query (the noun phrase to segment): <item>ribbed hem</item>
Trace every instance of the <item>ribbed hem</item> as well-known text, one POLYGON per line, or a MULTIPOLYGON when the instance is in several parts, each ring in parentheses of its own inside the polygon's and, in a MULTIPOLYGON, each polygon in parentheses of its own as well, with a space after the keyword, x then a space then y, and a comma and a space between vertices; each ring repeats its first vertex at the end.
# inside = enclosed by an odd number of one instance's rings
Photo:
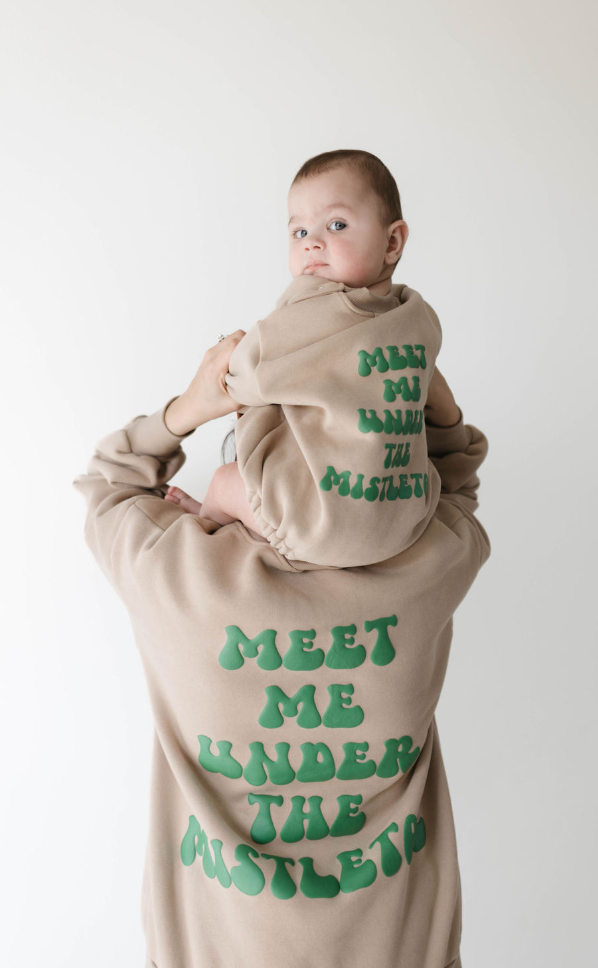
POLYGON ((278 536, 276 528, 269 524, 264 518, 261 511, 262 503, 258 492, 246 490, 246 495, 251 508, 252 512, 262 534, 274 549, 286 558, 293 560, 300 560, 290 547, 278 536))
POLYGON ((148 416, 143 415, 135 418, 127 426, 127 433, 133 453, 139 456, 148 455, 156 457, 168 456, 177 450, 181 441, 195 432, 195 428, 183 435, 176 435, 169 430, 165 422, 165 413, 168 407, 179 395, 171 397, 159 410, 148 416))

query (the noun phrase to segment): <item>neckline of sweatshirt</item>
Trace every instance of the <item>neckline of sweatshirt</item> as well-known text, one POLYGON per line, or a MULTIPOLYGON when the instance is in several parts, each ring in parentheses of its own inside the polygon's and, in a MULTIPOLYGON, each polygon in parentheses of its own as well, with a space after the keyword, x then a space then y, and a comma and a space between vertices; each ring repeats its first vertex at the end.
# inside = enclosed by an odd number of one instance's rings
POLYGON ((276 309, 308 298, 336 292, 343 293, 351 308, 378 315, 389 311, 399 306, 404 300, 403 292, 408 288, 406 284, 392 283, 390 292, 384 296, 372 293, 367 287, 353 288, 342 282, 323 279, 314 275, 301 275, 294 278, 284 291, 276 302, 276 309))

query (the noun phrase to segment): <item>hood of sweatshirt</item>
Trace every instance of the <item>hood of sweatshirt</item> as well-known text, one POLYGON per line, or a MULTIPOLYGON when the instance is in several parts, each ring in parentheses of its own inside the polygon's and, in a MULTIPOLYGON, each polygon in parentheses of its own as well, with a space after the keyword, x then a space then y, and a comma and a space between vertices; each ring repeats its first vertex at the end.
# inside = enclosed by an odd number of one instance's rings
POLYGON ((248 331, 231 355, 226 384, 242 415, 235 428, 238 463, 252 510, 264 537, 286 558, 324 566, 347 567, 366 565, 389 559, 412 545, 426 528, 439 502, 440 478, 427 453, 424 409, 430 377, 443 339, 437 314, 418 292, 404 284, 393 284, 385 297, 312 275, 295 277, 276 302, 276 308, 248 331))

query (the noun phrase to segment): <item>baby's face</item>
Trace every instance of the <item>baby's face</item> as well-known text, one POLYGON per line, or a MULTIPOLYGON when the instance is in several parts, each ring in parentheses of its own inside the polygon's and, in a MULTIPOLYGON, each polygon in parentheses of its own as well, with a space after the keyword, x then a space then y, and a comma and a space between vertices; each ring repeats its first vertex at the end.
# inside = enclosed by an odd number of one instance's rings
POLYGON ((358 175, 347 169, 342 168, 303 180, 292 187, 288 196, 289 218, 289 268, 293 277, 303 274, 314 274, 323 278, 343 283, 352 288, 368 287, 389 278, 408 234, 406 223, 400 219, 386 227, 381 224, 378 213, 378 199, 358 175), (321 263, 315 267, 310 263, 321 263))

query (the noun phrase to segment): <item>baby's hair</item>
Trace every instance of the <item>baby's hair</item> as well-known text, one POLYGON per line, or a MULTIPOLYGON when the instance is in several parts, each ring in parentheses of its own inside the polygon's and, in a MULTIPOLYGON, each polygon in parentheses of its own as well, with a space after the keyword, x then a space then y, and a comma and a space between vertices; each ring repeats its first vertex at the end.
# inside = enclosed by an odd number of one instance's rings
POLYGON ((221 446, 221 463, 224 464, 237 460, 235 434, 235 428, 233 427, 226 435, 221 446), (229 457, 227 453, 227 446, 231 444, 232 455, 229 457))
POLYGON ((379 200, 379 214, 382 225, 386 226, 397 220, 403 219, 400 195, 395 179, 389 170, 378 157, 367 151, 355 149, 338 149, 313 156, 303 164, 294 177, 291 187, 300 181, 339 168, 346 167, 361 177, 372 190, 379 200))

